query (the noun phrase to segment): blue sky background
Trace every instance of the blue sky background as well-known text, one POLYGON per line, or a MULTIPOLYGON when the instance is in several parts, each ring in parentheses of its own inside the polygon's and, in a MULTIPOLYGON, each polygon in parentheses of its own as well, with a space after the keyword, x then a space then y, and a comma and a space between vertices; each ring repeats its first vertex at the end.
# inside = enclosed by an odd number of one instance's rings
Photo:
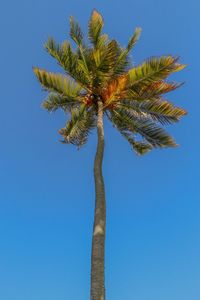
POLYGON ((92 8, 96 8, 103 14, 105 21, 105 31, 125 45, 136 26, 141 26, 143 30, 142 37, 132 53, 136 65, 151 55, 177 54, 181 56, 181 62, 188 64, 188 68, 174 75, 173 79, 187 82, 182 88, 170 94, 170 100, 188 110, 190 114, 169 130, 181 146, 177 149, 157 150, 143 157, 137 157, 123 138, 106 122, 105 129, 106 145, 104 169, 107 197, 106 287, 108 300, 179 300, 200 300, 200 235, 199 142, 199 68, 200 4, 198 0, 170 0, 166 1, 152 0, 78 1, 26 0, 8 1, 1 2, 0 19, 1 53, 0 58, 1 95, 0 126, 1 145, 0 150, 0 300, 85 300, 89 298, 90 249, 93 218, 94 190, 92 169, 96 143, 95 133, 90 137, 89 142, 82 150, 78 151, 72 146, 65 146, 58 142, 59 138, 57 130, 64 125, 65 117, 61 112, 50 114, 40 108, 41 102, 45 97, 32 71, 32 66, 36 65, 52 71, 60 70, 53 60, 43 49, 43 45, 50 34, 60 41, 68 38, 69 25, 68 16, 76 16, 85 31, 92 8))

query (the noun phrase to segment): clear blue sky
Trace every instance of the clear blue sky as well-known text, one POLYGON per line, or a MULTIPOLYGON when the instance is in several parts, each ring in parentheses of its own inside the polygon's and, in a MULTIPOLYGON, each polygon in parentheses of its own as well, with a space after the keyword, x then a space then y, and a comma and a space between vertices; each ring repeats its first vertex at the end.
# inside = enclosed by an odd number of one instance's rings
POLYGON ((91 9, 96 8, 103 14, 105 21, 105 31, 125 45, 136 26, 141 26, 143 31, 140 41, 133 52, 135 64, 152 55, 174 54, 181 56, 181 62, 188 64, 187 68, 172 78, 187 82, 183 87, 170 95, 170 100, 188 110, 190 114, 178 124, 168 128, 181 146, 177 149, 156 150, 143 157, 136 157, 125 140, 107 123, 105 129, 106 145, 104 169, 107 197, 106 286, 108 300, 200 300, 200 221, 199 156, 200 141, 199 136, 199 112, 200 108, 199 91, 199 52, 200 4, 198 0, 170 0, 166 1, 154 0, 95 1, 81 0, 66 1, 62 0, 24 0, 12 1, 8 0, 1 3, 0 20, 1 52, 0 59, 1 94, 0 127, 1 144, 0 153, 0 300, 89 300, 90 248, 93 218, 94 190, 92 169, 96 143, 95 133, 91 136, 88 145, 78 152, 73 146, 65 146, 58 142, 59 138, 57 130, 64 125, 65 118, 62 113, 50 114, 40 108, 41 102, 45 97, 32 71, 32 66, 36 65, 57 72, 59 68, 43 49, 43 45, 49 35, 54 36, 59 42, 67 38, 69 29, 68 16, 74 15, 86 31, 91 9))

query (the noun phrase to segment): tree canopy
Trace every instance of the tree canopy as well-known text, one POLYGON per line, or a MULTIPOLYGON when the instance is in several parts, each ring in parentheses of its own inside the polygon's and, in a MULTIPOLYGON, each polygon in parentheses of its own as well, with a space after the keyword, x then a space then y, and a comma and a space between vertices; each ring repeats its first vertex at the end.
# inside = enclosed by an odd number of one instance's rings
POLYGON ((181 84, 166 80, 173 73, 181 70, 186 66, 178 62, 179 58, 171 55, 156 57, 150 57, 141 64, 133 66, 130 53, 140 36, 141 28, 136 28, 126 47, 122 47, 115 39, 110 39, 107 34, 102 33, 104 22, 102 17, 95 9, 91 15, 88 25, 88 40, 85 39, 82 31, 77 21, 70 17, 70 36, 74 45, 67 40, 59 45, 51 36, 45 44, 45 49, 56 60, 63 70, 63 74, 52 73, 34 66, 34 72, 42 86, 49 93, 42 106, 50 112, 55 111, 59 108, 68 113, 70 117, 64 128, 59 130, 64 143, 70 143, 80 147, 86 143, 89 134, 96 125, 97 119, 97 102, 102 101, 104 114, 131 145, 137 154, 144 154, 154 148, 173 147, 177 146, 173 138, 163 129, 163 125, 173 124, 186 114, 185 110, 174 105, 165 99, 165 94, 178 88, 181 84))

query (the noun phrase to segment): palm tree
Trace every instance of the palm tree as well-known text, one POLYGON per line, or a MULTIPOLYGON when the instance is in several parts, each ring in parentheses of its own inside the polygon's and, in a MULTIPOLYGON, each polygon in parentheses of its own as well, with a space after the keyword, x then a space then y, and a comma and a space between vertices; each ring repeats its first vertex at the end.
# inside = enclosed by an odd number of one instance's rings
POLYGON ((186 66, 180 64, 177 57, 172 56, 152 57, 135 67, 131 63, 130 52, 136 43, 140 35, 141 29, 137 27, 126 47, 121 47, 117 41, 109 38, 106 34, 102 34, 103 18, 95 9, 91 15, 88 26, 88 32, 89 44, 85 43, 82 31, 78 23, 70 16, 70 36, 77 48, 73 49, 69 41, 65 41, 61 44, 57 44, 53 38, 49 38, 45 46, 48 52, 64 70, 64 74, 51 73, 34 66, 34 71, 43 88, 49 92, 42 106, 50 112, 55 111, 60 108, 69 115, 65 127, 59 130, 63 143, 71 143, 79 148, 85 144, 91 130, 97 127, 98 144, 94 164, 95 191, 96 193, 93 234, 92 239, 91 272, 91 300, 105 300, 104 260, 106 219, 106 208, 104 182, 102 171, 102 165, 104 150, 104 115, 108 118, 130 144, 132 149, 141 156, 154 148, 176 147, 177 145, 171 136, 163 129, 162 125, 172 124, 178 121, 187 112, 164 99, 163 95, 178 88, 181 84, 165 81, 169 75, 182 69, 186 66))

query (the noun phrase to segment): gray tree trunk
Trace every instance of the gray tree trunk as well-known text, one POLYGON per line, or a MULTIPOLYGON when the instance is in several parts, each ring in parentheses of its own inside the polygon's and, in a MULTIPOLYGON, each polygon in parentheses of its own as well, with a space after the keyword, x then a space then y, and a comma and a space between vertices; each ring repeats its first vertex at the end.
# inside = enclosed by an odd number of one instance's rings
POLYGON ((91 293, 90 300, 105 300, 105 276, 104 272, 105 256, 105 238, 106 216, 105 193, 104 186, 104 182, 102 172, 102 165, 104 149, 104 139, 103 116, 103 104, 100 100, 98 103, 98 117, 97 124, 98 142, 94 165, 95 192, 96 197, 95 202, 95 210, 93 231, 92 244, 91 269, 91 293))

